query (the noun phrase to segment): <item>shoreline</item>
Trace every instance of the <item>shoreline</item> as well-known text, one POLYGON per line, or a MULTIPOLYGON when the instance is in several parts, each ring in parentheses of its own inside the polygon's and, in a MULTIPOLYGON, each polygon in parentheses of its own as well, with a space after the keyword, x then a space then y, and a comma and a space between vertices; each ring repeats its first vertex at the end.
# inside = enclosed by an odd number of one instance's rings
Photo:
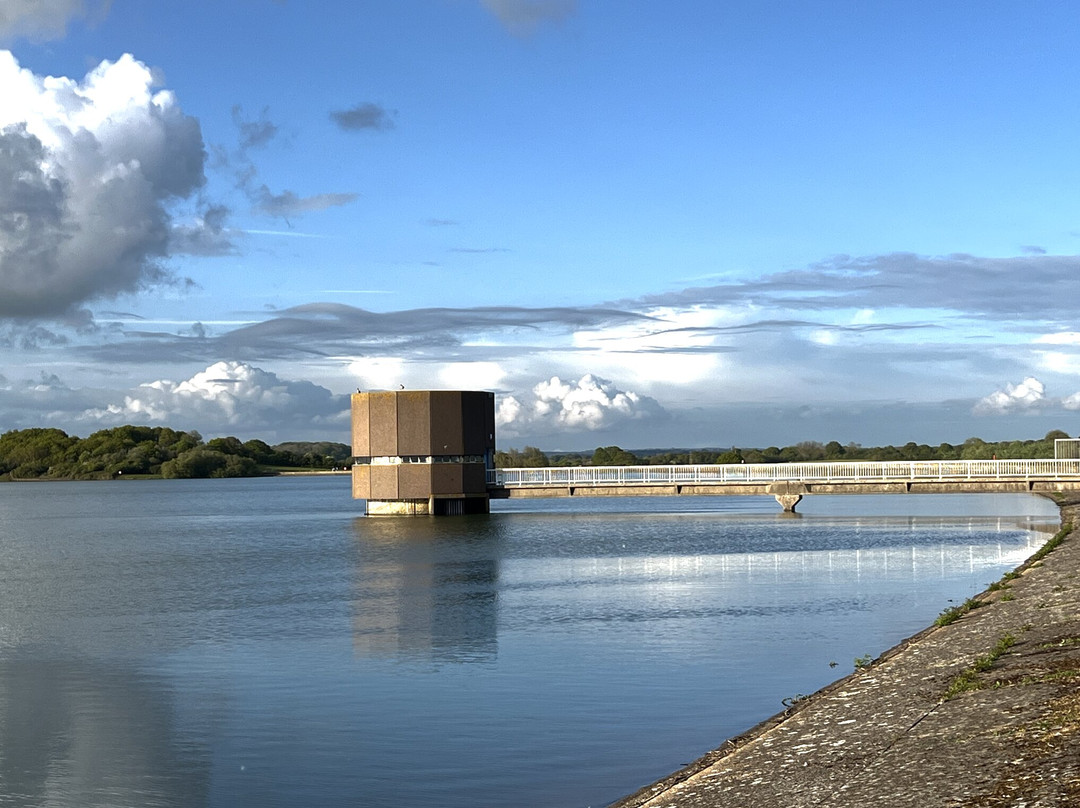
POLYGON ((1044 806, 1080 805, 1080 497, 1057 500, 1063 529, 1044 548, 971 601, 977 604, 945 625, 934 624, 897 644, 871 662, 725 742, 687 766, 611 804, 608 808, 769 808, 935 806, 967 808, 1026 804, 1044 806))

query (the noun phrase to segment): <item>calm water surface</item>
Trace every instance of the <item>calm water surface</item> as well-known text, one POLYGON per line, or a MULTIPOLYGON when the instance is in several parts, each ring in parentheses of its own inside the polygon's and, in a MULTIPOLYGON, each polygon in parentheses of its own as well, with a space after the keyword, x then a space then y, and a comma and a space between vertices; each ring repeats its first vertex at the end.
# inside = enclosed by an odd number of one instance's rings
POLYGON ((569 808, 604 805, 675 769, 782 708, 782 699, 811 691, 851 671, 856 656, 880 653, 1022 561, 1057 527, 1058 512, 1048 501, 1020 496, 809 497, 801 504, 802 518, 783 517, 771 497, 504 502, 491 516, 444 518, 364 518, 345 477, 0 485, 0 806, 333 806, 569 808))

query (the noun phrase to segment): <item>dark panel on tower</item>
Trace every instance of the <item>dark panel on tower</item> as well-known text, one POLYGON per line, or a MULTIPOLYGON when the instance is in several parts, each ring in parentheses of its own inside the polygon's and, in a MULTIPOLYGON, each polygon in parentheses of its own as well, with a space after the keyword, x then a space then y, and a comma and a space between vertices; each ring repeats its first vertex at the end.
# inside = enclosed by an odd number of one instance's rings
POLYGON ((485 392, 466 391, 461 393, 463 420, 462 428, 464 448, 463 453, 469 455, 484 455, 487 450, 494 447, 493 394, 485 392))
POLYGON ((438 495, 448 495, 468 493, 472 493, 462 488, 462 465, 454 463, 445 463, 432 466, 432 493, 438 495))
POLYGON ((460 455, 465 453, 462 431, 462 400, 463 394, 459 391, 431 391, 431 433, 432 455, 460 455))

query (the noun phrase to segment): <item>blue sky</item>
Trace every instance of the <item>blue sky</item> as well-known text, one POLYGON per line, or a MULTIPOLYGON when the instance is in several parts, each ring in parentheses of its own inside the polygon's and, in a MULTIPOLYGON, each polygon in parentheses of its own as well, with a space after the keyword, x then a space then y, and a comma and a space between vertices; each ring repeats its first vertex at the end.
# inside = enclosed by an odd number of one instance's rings
POLYGON ((170 4, 136 0, 0 0, 0 430, 53 425, 79 435, 120 423, 149 423, 246 438, 348 440, 347 394, 357 389, 477 388, 497 391, 500 445, 560 449, 784 445, 805 439, 870 444, 1040 437, 1054 427, 1080 433, 1080 149, 1080 10, 1066 2, 790 2, 598 2, 594 0, 380 0, 356 3, 247 0, 170 4))

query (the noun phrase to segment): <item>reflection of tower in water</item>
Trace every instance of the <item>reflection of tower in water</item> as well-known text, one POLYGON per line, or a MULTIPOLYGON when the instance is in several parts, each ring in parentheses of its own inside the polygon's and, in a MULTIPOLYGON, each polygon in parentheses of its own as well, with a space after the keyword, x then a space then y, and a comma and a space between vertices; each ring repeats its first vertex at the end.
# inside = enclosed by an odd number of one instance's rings
POLYGON ((477 661, 496 655, 496 603, 499 539, 486 515, 452 520, 402 517, 356 518, 353 523, 355 558, 353 637, 355 652, 361 656, 414 656, 442 661, 477 661))

